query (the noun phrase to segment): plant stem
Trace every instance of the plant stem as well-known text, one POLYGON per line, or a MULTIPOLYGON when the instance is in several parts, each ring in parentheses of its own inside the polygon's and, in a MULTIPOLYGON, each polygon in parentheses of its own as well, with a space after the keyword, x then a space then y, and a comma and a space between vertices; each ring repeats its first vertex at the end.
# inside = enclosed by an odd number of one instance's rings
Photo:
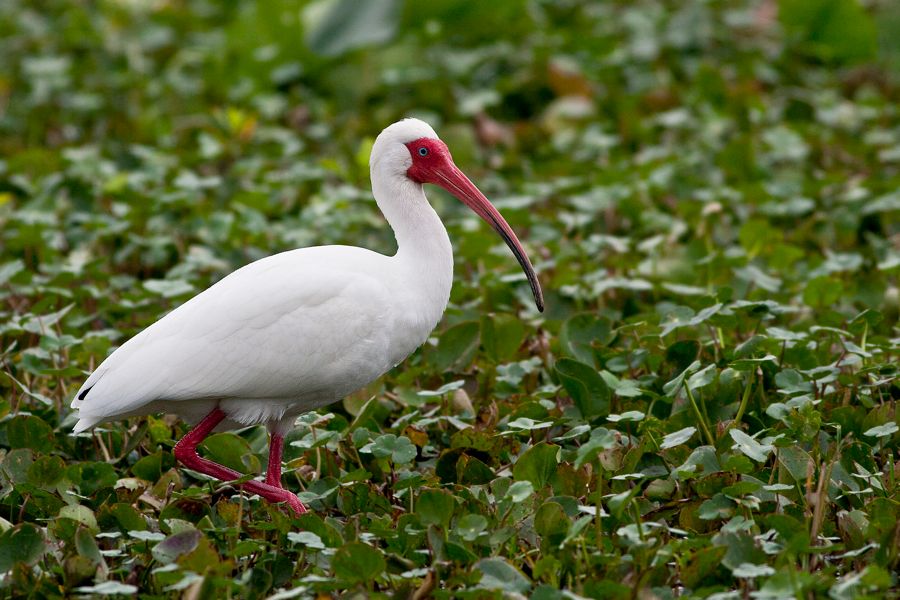
POLYGON ((739 426, 748 404, 752 387, 752 375, 748 375, 741 401, 738 411, 734 419, 725 430, 726 434, 731 428, 739 426))
POLYGON ((715 439, 712 435, 710 430, 699 408, 691 390, 687 385, 684 386, 685 390, 698 422, 700 428, 710 445, 715 446, 715 439))

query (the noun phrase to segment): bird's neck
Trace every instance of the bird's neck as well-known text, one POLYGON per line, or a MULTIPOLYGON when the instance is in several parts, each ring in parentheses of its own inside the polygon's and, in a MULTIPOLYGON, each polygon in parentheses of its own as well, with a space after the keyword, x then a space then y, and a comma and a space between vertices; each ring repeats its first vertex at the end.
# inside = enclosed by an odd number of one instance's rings
POLYGON ((409 292, 409 296, 423 328, 427 328, 429 333, 440 320, 449 299, 453 273, 453 256, 451 243, 442 221, 426 199, 422 186, 412 181, 404 175, 383 173, 376 168, 372 170, 373 193, 377 203, 394 232, 398 247, 398 251, 393 260, 409 292))

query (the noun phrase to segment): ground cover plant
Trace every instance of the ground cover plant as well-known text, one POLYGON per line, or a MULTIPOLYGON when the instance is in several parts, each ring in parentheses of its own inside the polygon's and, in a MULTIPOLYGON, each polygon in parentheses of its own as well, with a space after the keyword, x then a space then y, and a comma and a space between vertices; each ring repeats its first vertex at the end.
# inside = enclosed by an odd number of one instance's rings
MULTIPOLYGON (((900 253, 900 9, 895 3, 842 0, 427 2, 128 0, 94 2, 5 0, 0 7, 0 587, 4 596, 42 598, 131 595, 143 598, 302 598, 343 594, 398 597, 851 598, 897 596, 900 543, 898 328, 900 253), (367 160, 374 134, 405 114, 429 120, 526 242, 546 291, 547 312, 537 313, 513 258, 485 226, 438 189, 427 192, 449 228, 457 259, 456 281, 445 321, 424 348, 369 389, 300 419, 286 446, 286 485, 314 510, 299 518, 176 465, 171 450, 186 425, 161 415, 107 424, 74 437, 69 400, 92 367, 131 335, 235 268, 268 254, 304 245, 346 243, 391 252, 394 243, 370 196, 367 160)), ((264 429, 212 435, 202 448, 208 457, 239 470, 258 474, 267 461, 264 429)))

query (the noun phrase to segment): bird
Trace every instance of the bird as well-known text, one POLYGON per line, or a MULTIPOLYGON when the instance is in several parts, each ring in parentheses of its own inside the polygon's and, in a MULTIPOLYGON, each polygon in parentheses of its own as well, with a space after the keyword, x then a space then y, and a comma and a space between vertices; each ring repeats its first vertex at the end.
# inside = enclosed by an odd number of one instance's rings
POLYGON ((212 432, 265 424, 270 434, 270 449, 265 479, 240 482, 239 487, 272 503, 283 503, 298 515, 308 510, 297 496, 281 485, 283 441, 299 415, 337 401, 377 379, 421 346, 439 323, 448 304, 453 278, 453 251, 446 228, 424 194, 424 183, 443 187, 487 222, 504 240, 523 269, 539 312, 545 307, 538 277, 519 239, 500 213, 454 162, 447 146, 426 122, 409 117, 387 126, 375 139, 369 158, 373 197, 395 235, 397 250, 393 256, 347 245, 306 247, 274 254, 241 267, 187 301, 118 347, 86 378, 70 405, 79 412, 73 433, 83 432, 102 422, 157 413, 175 414, 193 426, 174 446, 174 457, 189 469, 228 482, 246 476, 197 454, 198 445, 212 432))

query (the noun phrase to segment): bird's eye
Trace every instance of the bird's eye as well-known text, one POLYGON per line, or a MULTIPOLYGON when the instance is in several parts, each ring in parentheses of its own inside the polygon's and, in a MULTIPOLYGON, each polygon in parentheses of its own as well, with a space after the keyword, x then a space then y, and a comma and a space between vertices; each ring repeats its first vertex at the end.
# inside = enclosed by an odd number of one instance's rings
POLYGON ((429 152, 428 148, 424 147, 420 147, 418 150, 419 155, 423 157, 427 156, 429 152))

